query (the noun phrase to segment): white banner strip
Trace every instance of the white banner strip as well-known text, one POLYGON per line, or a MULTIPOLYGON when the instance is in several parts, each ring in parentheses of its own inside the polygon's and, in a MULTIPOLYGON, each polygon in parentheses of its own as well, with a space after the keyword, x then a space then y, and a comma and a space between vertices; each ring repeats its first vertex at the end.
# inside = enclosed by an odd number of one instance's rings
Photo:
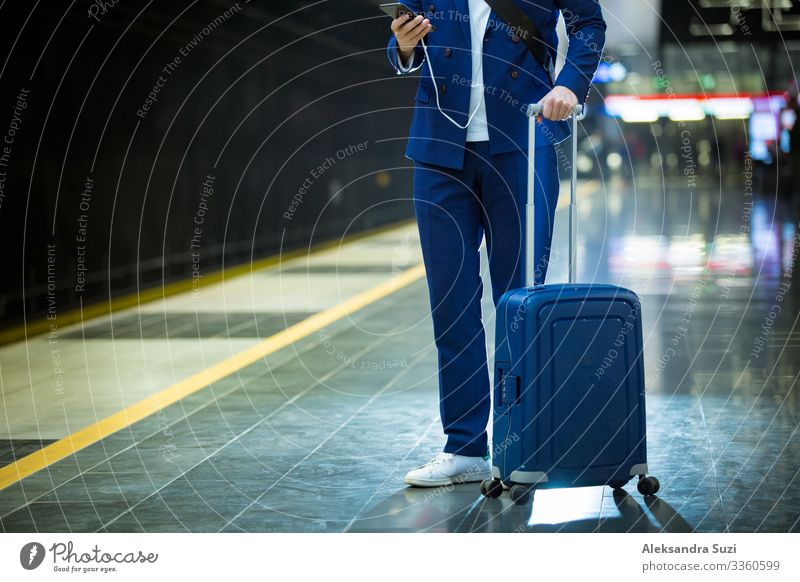
POLYGON ((417 534, 5 534, 0 537, 0 571, 4 580, 98 579, 115 580, 186 580, 187 574, 222 580, 266 579, 317 580, 332 579, 398 581, 418 580, 491 579, 552 580, 576 579, 633 579, 638 575, 646 575, 648 580, 754 580, 765 581, 799 580, 797 535, 765 534, 495 534, 451 535, 417 534))

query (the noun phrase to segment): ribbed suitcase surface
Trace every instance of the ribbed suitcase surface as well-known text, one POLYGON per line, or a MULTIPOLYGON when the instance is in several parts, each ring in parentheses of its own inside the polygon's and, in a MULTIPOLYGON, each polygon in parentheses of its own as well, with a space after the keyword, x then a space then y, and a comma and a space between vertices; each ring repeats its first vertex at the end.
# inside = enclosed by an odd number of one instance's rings
POLYGON ((633 475, 646 474, 645 402, 640 309, 639 299, 632 291, 611 285, 568 284, 564 285, 543 285, 511 291, 502 297, 497 309, 494 393, 493 461, 495 476, 506 482, 555 486, 599 485, 622 486, 633 475))

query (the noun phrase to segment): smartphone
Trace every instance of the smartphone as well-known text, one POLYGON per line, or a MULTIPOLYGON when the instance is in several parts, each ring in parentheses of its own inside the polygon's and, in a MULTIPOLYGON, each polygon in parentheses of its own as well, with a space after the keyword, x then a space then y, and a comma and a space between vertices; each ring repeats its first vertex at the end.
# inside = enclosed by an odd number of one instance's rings
MULTIPOLYGON (((395 19, 407 14, 410 20, 416 14, 408 7, 401 3, 386 3, 379 6, 380 9, 393 19, 395 19)), ((435 26, 431 25, 431 32, 436 30, 435 26)))

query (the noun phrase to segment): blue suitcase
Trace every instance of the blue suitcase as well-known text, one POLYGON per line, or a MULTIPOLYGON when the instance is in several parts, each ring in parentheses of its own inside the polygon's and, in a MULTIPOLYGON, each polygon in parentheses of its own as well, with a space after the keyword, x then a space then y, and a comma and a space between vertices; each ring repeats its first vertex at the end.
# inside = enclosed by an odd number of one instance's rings
MULTIPOLYGON (((605 485, 619 489, 636 476, 640 493, 650 496, 659 490, 658 479, 647 476, 644 369, 640 301, 633 291, 609 284, 574 284, 575 163, 572 164, 571 199, 569 210, 569 284, 534 285, 533 260, 533 153, 535 149, 535 119, 541 110, 538 104, 529 106, 529 142, 528 197, 526 211, 526 287, 506 292, 498 303, 496 317, 496 347, 494 360, 492 478, 481 483, 481 492, 488 497, 497 497, 508 487, 513 501, 523 503, 534 488, 605 485)), ((581 109, 577 106, 573 118, 572 155, 575 160, 578 115, 581 109)))

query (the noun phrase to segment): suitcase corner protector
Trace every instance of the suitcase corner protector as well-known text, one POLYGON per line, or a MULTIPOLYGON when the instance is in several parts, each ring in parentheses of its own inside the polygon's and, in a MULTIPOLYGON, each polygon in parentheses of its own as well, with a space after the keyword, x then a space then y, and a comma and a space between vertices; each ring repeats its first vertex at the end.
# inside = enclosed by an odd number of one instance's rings
POLYGON ((538 471, 522 471, 518 470, 512 472, 510 475, 509 480, 516 483, 527 484, 535 484, 544 483, 549 480, 546 472, 538 471))
POLYGON ((630 469, 630 475, 634 476, 635 475, 645 475, 648 471, 648 467, 647 463, 638 463, 640 464, 633 465, 630 469))

